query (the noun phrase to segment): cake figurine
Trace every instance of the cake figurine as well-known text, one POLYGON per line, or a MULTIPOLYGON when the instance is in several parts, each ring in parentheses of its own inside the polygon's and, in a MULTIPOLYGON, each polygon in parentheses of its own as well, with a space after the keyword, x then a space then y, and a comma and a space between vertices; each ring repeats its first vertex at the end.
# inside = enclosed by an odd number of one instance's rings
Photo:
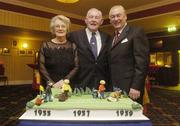
POLYGON ((118 101, 121 96, 121 92, 123 92, 119 89, 116 89, 115 91, 111 93, 107 99, 107 100, 111 102, 116 101, 118 101))
POLYGON ((35 100, 35 105, 40 106, 43 102, 43 98, 42 98, 38 95, 35 100))
POLYGON ((58 98, 60 102, 63 102, 67 100, 69 98, 65 95, 64 91, 63 93, 59 94, 59 98, 58 98))
POLYGON ((104 99, 105 97, 104 98, 105 85, 106 82, 103 80, 101 80, 100 83, 98 90, 99 96, 100 99, 104 99))
POLYGON ((72 93, 72 90, 70 84, 69 85, 70 81, 67 79, 66 78, 63 82, 62 88, 62 92, 63 93, 59 94, 59 101, 66 101, 68 99, 69 95, 69 93, 72 93))
POLYGON ((98 98, 98 90, 94 89, 93 88, 92 93, 93 98, 98 98))
POLYGON ((52 102, 53 101, 51 88, 52 88, 53 83, 48 81, 47 84, 48 82, 45 92, 44 102, 52 102))
POLYGON ((41 84, 39 87, 39 94, 42 98, 44 94, 44 88, 41 84))
POLYGON ((70 81, 67 79, 65 79, 62 87, 63 92, 68 95, 68 93, 72 93, 72 90, 70 84, 69 85, 70 81))

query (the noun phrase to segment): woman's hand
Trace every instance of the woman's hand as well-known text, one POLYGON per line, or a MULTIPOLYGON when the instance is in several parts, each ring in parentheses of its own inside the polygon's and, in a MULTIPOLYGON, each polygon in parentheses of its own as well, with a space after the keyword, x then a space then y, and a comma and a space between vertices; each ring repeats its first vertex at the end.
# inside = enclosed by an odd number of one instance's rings
POLYGON ((65 81, 61 80, 57 82, 52 86, 55 88, 62 88, 64 82, 65 81))

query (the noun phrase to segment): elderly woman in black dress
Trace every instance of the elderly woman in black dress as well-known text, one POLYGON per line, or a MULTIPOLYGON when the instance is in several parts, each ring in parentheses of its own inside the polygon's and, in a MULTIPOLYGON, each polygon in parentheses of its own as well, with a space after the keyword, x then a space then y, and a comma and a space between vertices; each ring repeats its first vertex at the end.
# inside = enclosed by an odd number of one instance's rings
POLYGON ((66 37, 67 33, 69 30, 70 22, 69 18, 66 17, 62 15, 57 15, 51 19, 50 27, 52 33, 55 37, 49 41, 43 43, 40 49, 39 59, 40 71, 42 82, 43 86, 46 87, 47 85, 47 83, 49 83, 53 84, 54 87, 57 87, 61 85, 64 79, 68 79, 72 82, 73 78, 77 71, 78 67, 78 63, 77 50, 75 45, 71 42, 67 41, 66 37))

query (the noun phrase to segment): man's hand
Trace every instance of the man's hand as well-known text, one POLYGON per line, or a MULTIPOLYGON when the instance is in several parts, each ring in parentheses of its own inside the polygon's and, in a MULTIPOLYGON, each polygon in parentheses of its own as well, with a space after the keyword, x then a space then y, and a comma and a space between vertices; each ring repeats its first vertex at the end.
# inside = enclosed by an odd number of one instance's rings
POLYGON ((132 98, 134 100, 138 99, 140 96, 140 91, 132 88, 130 88, 129 94, 130 98, 132 98))

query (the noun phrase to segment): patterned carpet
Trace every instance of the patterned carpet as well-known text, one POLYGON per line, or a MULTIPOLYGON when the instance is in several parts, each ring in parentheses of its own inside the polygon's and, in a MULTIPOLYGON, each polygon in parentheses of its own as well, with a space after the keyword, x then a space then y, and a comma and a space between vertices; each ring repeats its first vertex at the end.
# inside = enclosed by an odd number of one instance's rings
MULTIPOLYGON (((152 89, 151 90, 151 95, 150 93, 151 102, 148 106, 148 111, 145 115, 152 121, 153 125, 154 126, 180 126, 180 91, 169 91, 161 89, 154 88, 152 89)), ((18 123, 18 118, 24 113, 25 109, 26 102, 32 99, 33 98, 32 94, 31 85, 23 85, 19 86, 5 86, 7 87, 1 86, 0 89, 0 126, 14 126, 18 123)))
POLYGON ((152 89, 151 90, 151 95, 150 93, 151 102, 148 106, 148 111, 146 115, 148 117, 149 117, 153 124, 153 126, 180 126, 180 91, 173 91, 160 89, 154 88, 152 89))
POLYGON ((0 87, 0 125, 3 126, 16 126, 16 124, 18 120, 19 117, 24 113, 25 109, 26 102, 33 98, 32 97, 31 93, 32 95, 31 85, 23 85, 19 86, 12 86, 0 87))

